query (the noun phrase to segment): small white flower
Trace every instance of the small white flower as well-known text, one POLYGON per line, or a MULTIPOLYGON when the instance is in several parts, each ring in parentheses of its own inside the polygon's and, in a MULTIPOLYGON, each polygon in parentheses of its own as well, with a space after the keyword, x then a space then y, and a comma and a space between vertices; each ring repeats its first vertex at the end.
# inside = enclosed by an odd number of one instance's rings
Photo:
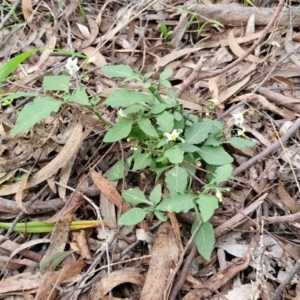
POLYGON ((235 113, 237 114, 232 114, 232 115, 234 118, 234 124, 240 126, 241 128, 244 120, 243 114, 241 113, 235 113))
POLYGON ((245 131, 246 131, 244 127, 241 128, 243 129, 237 129, 237 135, 242 136, 244 137, 245 135, 245 131))
POLYGON ((96 61, 96 57, 93 56, 89 57, 89 58, 87 62, 87 64, 92 63, 94 63, 96 61))
POLYGON ((222 202, 222 194, 220 190, 218 189, 216 189, 216 197, 218 198, 219 202, 222 202))
POLYGON ((121 119, 129 117, 127 115, 123 113, 123 109, 119 109, 117 113, 119 118, 121 119))
POLYGON ((178 130, 175 129, 171 132, 173 133, 164 133, 164 134, 167 138, 168 141, 176 141, 176 140, 178 137, 180 133, 178 130))
POLYGON ((77 65, 78 61, 78 60, 76 57, 73 61, 71 57, 69 57, 67 61, 66 66, 67 71, 71 76, 80 69, 79 68, 77 65))

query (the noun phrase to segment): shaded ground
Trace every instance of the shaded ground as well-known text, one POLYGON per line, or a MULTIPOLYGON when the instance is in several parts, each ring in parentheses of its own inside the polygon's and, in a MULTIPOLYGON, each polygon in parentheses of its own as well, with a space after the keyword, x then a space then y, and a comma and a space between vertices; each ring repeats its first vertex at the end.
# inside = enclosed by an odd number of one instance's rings
MULTIPOLYGON (((79 71, 74 76, 70 88, 75 89, 79 83, 86 88, 89 96, 98 96, 103 100, 120 86, 137 90, 138 85, 108 78, 100 71, 102 65, 127 64, 143 73, 154 70, 153 81, 165 69, 174 69, 170 81, 185 110, 223 121, 228 132, 235 123, 232 114, 242 113, 244 117, 243 125, 246 138, 256 141, 256 146, 245 150, 226 148, 234 160, 234 177, 226 184, 232 189, 226 194, 211 220, 215 229, 216 243, 210 261, 203 260, 190 240, 190 228, 195 219, 194 213, 169 214, 170 221, 162 224, 155 219, 148 218, 137 226, 120 228, 117 224, 119 216, 130 208, 121 198, 121 191, 129 187, 138 188, 148 194, 153 189, 155 176, 147 169, 131 173, 122 180, 110 182, 106 179, 109 171, 115 163, 130 156, 132 152, 129 141, 107 144, 102 141, 107 128, 86 109, 76 104, 64 106, 54 115, 12 138, 11 133, 20 110, 33 98, 23 97, 2 106, 1 112, 0 209, 2 222, 14 222, 8 231, 2 230, 0 249, 1 278, 0 287, 1 299, 71 299, 299 299, 299 293, 297 272, 300 255, 298 238, 300 213, 298 180, 300 164, 299 141, 300 85, 299 3, 293 2, 283 8, 283 1, 253 2, 254 7, 245 3, 211 3, 199 4, 195 1, 116 1, 39 1, 35 3, 28 1, 3 1, 1 8, 0 39, 0 79, 4 72, 1 65, 17 55, 33 49, 41 49, 24 61, 21 66, 0 84, 3 97, 16 92, 44 92, 42 84, 44 76, 65 74, 68 56, 52 49, 69 50, 95 59, 88 65, 84 57, 78 60, 79 71), (16 222, 45 221, 57 224, 52 234, 40 233, 13 233, 16 222), (98 225, 85 230, 70 231, 71 220, 101 220, 105 221, 105 226, 98 225)), ((105 105, 99 112, 108 121, 115 122, 116 112, 105 105)), ((199 171, 198 178, 206 180, 199 171)), ((194 192, 200 186, 193 184, 194 192)))

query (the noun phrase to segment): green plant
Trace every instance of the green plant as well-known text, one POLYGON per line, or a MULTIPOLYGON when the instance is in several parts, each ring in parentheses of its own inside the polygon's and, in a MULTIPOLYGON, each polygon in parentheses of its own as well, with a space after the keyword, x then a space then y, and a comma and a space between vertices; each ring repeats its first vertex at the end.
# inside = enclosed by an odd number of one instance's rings
MULTIPOLYGON (((17 223, 14 227, 14 232, 31 233, 48 233, 52 232, 56 224, 52 223, 38 222, 39 221, 35 222, 27 222, 17 223)), ((79 221, 72 221, 70 225, 70 231, 85 229, 93 228, 103 226, 94 220, 81 220, 79 221)), ((6 222, 0 222, 0 228, 3 229, 9 229, 12 225, 12 223, 6 222)))
POLYGON ((169 36, 173 34, 173 31, 169 30, 168 30, 167 26, 163 23, 160 23, 160 27, 164 40, 164 42, 167 42, 169 36))
MULTIPOLYGON (((211 19, 209 20, 208 20, 204 23, 201 26, 201 23, 198 19, 197 23, 198 25, 197 34, 197 38, 199 38, 203 29, 208 25, 211 24, 224 28, 224 25, 220 22, 216 20, 212 19, 211 19)), ((180 9, 179 12, 186 13, 190 14, 190 18, 186 26, 187 31, 191 26, 194 20, 199 18, 200 17, 196 13, 189 10, 180 9)), ((249 0, 243 0, 246 1, 251 1, 249 0)))
MULTIPOLYGON (((157 185, 150 194, 148 200, 142 192, 136 189, 129 189, 121 194, 128 203, 141 206, 133 208, 121 216, 119 220, 119 225, 134 225, 142 221, 148 213, 152 213, 161 221, 167 220, 165 214, 169 212, 187 212, 193 209, 196 213, 196 220, 192 228, 192 233, 200 222, 203 222, 194 237, 199 252, 208 260, 214 247, 214 231, 209 221, 222 198, 222 194, 230 189, 219 187, 220 183, 227 181, 231 176, 233 158, 223 149, 223 144, 228 143, 237 148, 254 146, 254 142, 240 137, 234 137, 226 141, 224 137, 224 125, 218 121, 200 117, 192 113, 185 111, 177 100, 176 95, 171 89, 171 85, 168 79, 172 74, 172 70, 165 70, 160 74, 158 82, 149 82, 148 80, 152 73, 142 74, 125 65, 101 67, 102 72, 111 77, 122 77, 124 81, 135 80, 140 81, 143 88, 148 89, 150 93, 144 93, 126 89, 120 89, 109 95, 104 104, 118 109, 116 124, 109 129, 104 137, 103 141, 107 143, 116 142, 125 138, 131 142, 133 154, 128 158, 115 164, 108 175, 108 180, 115 180, 123 178, 130 171, 138 171, 148 167, 152 172, 156 173, 156 180, 163 175, 170 194, 162 199, 161 186, 157 185), (200 192, 194 193, 190 187, 199 165, 205 166, 206 177, 207 181, 200 192), (162 85, 169 89, 166 97, 162 97, 158 91, 162 85)), ((242 126, 242 120, 238 114, 235 125, 242 126)))
MULTIPOLYGON (((45 76, 43 79, 43 88, 48 91, 50 96, 33 92, 23 92, 11 94, 1 99, 1 104, 5 106, 9 105, 16 99, 23 97, 34 97, 35 99, 24 106, 17 119, 14 127, 12 131, 12 138, 22 131, 32 127, 40 121, 49 117, 51 113, 58 112, 62 105, 65 105, 73 102, 84 106, 91 111, 103 122, 107 125, 109 125, 98 112, 97 103, 101 100, 98 98, 89 99, 87 94, 84 88, 78 87, 71 92, 69 89, 70 85, 70 76, 66 75, 61 75, 57 76, 45 76)), ((5 79, 20 63, 36 50, 34 50, 15 57, 1 67, 0 72, 0 81, 5 79)), ((68 59, 66 67, 69 74, 73 75, 74 72, 78 71, 77 63, 77 59, 72 60, 68 59)))
MULTIPOLYGON (((126 139, 131 143, 132 155, 125 160, 116 163, 111 169, 108 175, 108 180, 115 180, 123 178, 131 171, 137 171, 148 168, 156 175, 155 182, 163 175, 165 186, 170 193, 167 197, 162 196, 162 187, 158 184, 150 194, 148 200, 143 193, 136 189, 130 189, 122 193, 125 200, 136 206, 121 216, 119 220, 119 225, 136 225, 150 213, 162 221, 166 221, 168 212, 186 212, 193 210, 196 214, 196 220, 192 227, 192 232, 201 224, 194 237, 200 254, 208 260, 214 247, 214 230, 209 221, 222 198, 223 193, 228 192, 228 188, 220 187, 220 183, 227 181, 231 175, 233 158, 223 149, 223 144, 228 143, 237 148, 254 146, 254 142, 240 137, 233 137, 228 140, 225 139, 224 126, 221 122, 207 118, 203 118, 199 115, 184 110, 177 98, 168 79, 172 76, 172 70, 166 69, 159 76, 159 81, 149 80, 154 72, 149 72, 144 75, 126 65, 114 65, 100 68, 104 74, 114 78, 122 78, 126 81, 135 80, 140 82, 142 87, 149 92, 139 92, 135 90, 119 89, 109 95, 104 104, 118 109, 116 122, 112 125, 103 119, 98 110, 98 97, 90 100, 84 88, 78 87, 70 92, 70 77, 66 75, 52 76, 44 76, 43 81, 43 88, 48 91, 47 95, 35 93, 17 93, 6 96, 1 101, 13 100, 25 96, 35 97, 35 100, 25 105, 18 117, 12 133, 13 137, 23 130, 30 128, 53 112, 58 112, 61 106, 74 102, 84 106, 90 110, 103 122, 109 127, 103 139, 104 143, 111 143, 126 139), (197 177, 197 170, 206 182, 200 190, 195 192, 191 188, 192 181, 197 177), (167 88, 167 96, 162 96, 159 89, 163 86, 167 88)), ((0 67, 0 79, 8 75, 24 60, 31 54, 27 53, 11 60, 16 60, 14 64, 6 63, 4 71, 0 67)), ((78 72, 77 60, 68 59, 66 70, 71 76, 78 72)), ((235 114, 235 125, 244 133, 242 114, 235 114)))
POLYGON ((15 11, 9 1, 5 0, 3 2, 1 8, 0 6, 0 11, 4 11, 2 12, 7 13, 11 11, 11 14, 18 23, 21 23, 15 11), (4 4, 9 8, 4 8, 6 7, 3 4, 4 4))

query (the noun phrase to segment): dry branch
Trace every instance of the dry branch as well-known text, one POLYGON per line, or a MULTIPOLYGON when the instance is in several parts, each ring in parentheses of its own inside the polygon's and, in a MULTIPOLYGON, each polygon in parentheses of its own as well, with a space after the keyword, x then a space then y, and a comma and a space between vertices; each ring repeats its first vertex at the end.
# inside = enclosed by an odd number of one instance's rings
MULTIPOLYGON (((189 10, 196 12, 199 17, 200 22, 204 22, 209 19, 213 19, 219 21, 224 25, 243 26, 247 25, 247 23, 251 15, 254 14, 255 16, 255 25, 263 26, 267 25, 270 21, 276 9, 270 8, 260 8, 249 7, 242 5, 234 5, 230 4, 226 5, 217 4, 213 5, 201 5, 203 4, 190 7, 189 10)), ((277 21, 277 25, 282 26, 287 26, 290 22, 290 17, 293 22, 293 26, 296 27, 300 26, 299 8, 295 6, 290 9, 286 8, 283 9, 282 12, 277 21)))

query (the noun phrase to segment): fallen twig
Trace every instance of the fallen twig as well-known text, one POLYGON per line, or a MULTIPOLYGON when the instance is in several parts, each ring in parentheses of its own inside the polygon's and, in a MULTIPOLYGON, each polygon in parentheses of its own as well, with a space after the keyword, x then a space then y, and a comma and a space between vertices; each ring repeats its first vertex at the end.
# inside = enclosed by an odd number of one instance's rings
POLYGON ((208 299, 214 291, 218 290, 222 286, 240 272, 244 270, 248 267, 251 260, 253 248, 254 250, 259 240, 259 231, 252 239, 249 246, 248 250, 244 258, 237 258, 232 260, 232 265, 225 269, 217 273, 202 284, 206 287, 200 289, 196 289, 186 295, 182 300, 189 299, 208 299), (190 298, 191 293, 194 297, 190 298))
POLYGON ((265 224, 283 223, 289 223, 296 222, 300 220, 300 212, 289 215, 282 216, 278 216, 270 217, 264 219, 265 224))
POLYGON ((189 254, 186 259, 182 269, 176 281, 169 297, 169 300, 177 299, 176 298, 177 294, 179 293, 185 281, 190 267, 194 258, 197 253, 197 248, 195 244, 194 244, 189 254))
POLYGON ((177 91, 177 94, 179 98, 185 90, 197 79, 197 77, 203 66, 204 61, 205 61, 203 56, 201 56, 195 68, 192 73, 191 73, 187 79, 185 79, 183 83, 182 83, 177 91))
MULTIPOLYGON (((276 62, 268 73, 268 74, 265 75, 263 80, 256 86, 252 93, 257 93, 258 91, 262 94, 264 95, 265 94, 261 93, 261 88, 265 82, 269 79, 278 66, 282 63, 288 58, 292 55, 296 53, 300 49, 300 45, 297 47, 292 51, 288 53, 282 58, 276 62)), ((243 105, 246 102, 240 102, 232 106, 225 112, 218 117, 218 120, 220 120, 229 114, 237 108, 243 105)))
POLYGON ((5 25, 7 21, 11 16, 19 5, 20 5, 21 1, 19 0, 17 0, 11 8, 10 10, 3 19, 0 25, 0 30, 2 30, 5 25))
POLYGON ((264 199, 266 198, 268 194, 266 193, 260 197, 254 202, 230 219, 219 226, 215 229, 215 236, 218 237, 224 234, 229 231, 233 228, 239 226, 241 221, 245 219, 245 216, 249 215, 252 212, 263 203, 264 199))
POLYGON ((280 0, 280 1, 274 14, 267 26, 264 29, 259 39, 241 56, 233 62, 225 67, 219 70, 202 74, 197 77, 197 80, 201 80, 214 77, 228 71, 241 62, 253 52, 256 48, 264 39, 271 29, 271 28, 277 19, 282 9, 284 4, 284 0, 280 0))
POLYGON ((299 269, 300 267, 300 260, 298 260, 292 269, 287 275, 286 278, 282 282, 277 288, 273 294, 270 300, 274 300, 281 299, 281 295, 286 285, 290 283, 292 279, 299 269))
MULTIPOLYGON (((178 92, 179 95, 189 86, 196 80, 201 80, 211 78, 219 75, 228 71, 241 62, 253 52, 256 48, 263 40, 269 32, 271 28, 277 19, 282 9, 284 4, 284 0, 280 0, 280 1, 276 10, 273 15, 268 24, 264 29, 259 39, 241 56, 233 62, 222 69, 211 72, 200 74, 196 74, 200 71, 198 70, 196 73, 196 68, 201 70, 202 66, 202 60, 203 58, 201 57, 195 69, 192 73, 181 85, 178 92)), ((217 17, 213 17, 214 20, 217 17)), ((232 14, 230 11, 230 15, 232 14)), ((203 5, 199 6, 202 7, 203 5)))
POLYGON ((266 157, 270 154, 278 149, 282 146, 282 144, 286 143, 289 138, 293 135, 300 126, 300 118, 298 118, 294 124, 285 134, 281 139, 271 145, 263 151, 258 154, 247 161, 238 167, 232 172, 232 176, 236 176, 253 165, 258 161, 266 157))
MULTIPOLYGON (((274 8, 264 8, 260 7, 258 8, 249 6, 232 4, 227 4, 223 5, 218 3, 217 4, 211 5, 200 4, 192 6, 188 9, 196 13, 199 19, 198 20, 203 23, 210 19, 214 19, 219 21, 224 25, 236 26, 247 25, 248 22, 251 15, 255 14, 255 26, 264 26, 268 24, 272 18, 274 12, 274 8)), ((278 26, 285 26, 290 23, 290 19, 293 18, 293 26, 297 27, 300 26, 299 11, 297 6, 289 8, 283 10, 280 16, 277 21, 278 26)))

